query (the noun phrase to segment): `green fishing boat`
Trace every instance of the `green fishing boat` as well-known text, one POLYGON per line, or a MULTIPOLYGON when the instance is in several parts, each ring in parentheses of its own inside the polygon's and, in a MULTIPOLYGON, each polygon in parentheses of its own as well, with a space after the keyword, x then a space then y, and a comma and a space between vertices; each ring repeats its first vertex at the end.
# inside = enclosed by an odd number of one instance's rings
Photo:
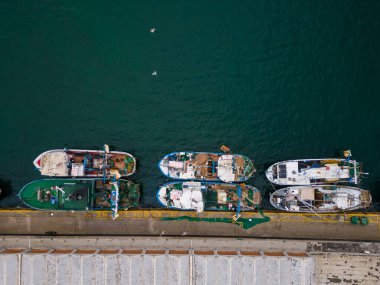
POLYGON ((46 179, 34 181, 24 186, 20 191, 19 196, 26 205, 32 208, 40 210, 59 211, 79 211, 102 210, 112 210, 115 218, 118 210, 125 210, 139 205, 140 192, 139 185, 127 180, 120 179, 116 181, 108 179, 100 179, 46 179))

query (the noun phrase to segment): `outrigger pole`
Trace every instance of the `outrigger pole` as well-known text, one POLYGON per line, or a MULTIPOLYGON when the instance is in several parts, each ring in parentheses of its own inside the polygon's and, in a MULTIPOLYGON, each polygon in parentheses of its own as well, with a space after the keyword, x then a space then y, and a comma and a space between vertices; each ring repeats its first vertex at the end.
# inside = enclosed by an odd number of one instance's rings
MULTIPOLYGON (((114 220, 119 217, 118 211, 119 193, 119 188, 118 181, 116 181, 116 175, 114 175, 113 178, 112 185, 114 186, 115 190, 116 191, 111 191, 111 201, 112 219, 114 220)), ((103 183, 105 183, 107 176, 107 155, 109 152, 109 147, 106 143, 104 146, 103 157, 103 164, 102 169, 103 179, 103 183)))
POLYGON ((107 155, 109 152, 109 146, 106 144, 104 144, 103 153, 103 161, 102 170, 103 178, 103 182, 105 182, 107 175, 107 155))
POLYGON ((241 213, 241 203, 242 193, 242 189, 239 183, 237 186, 238 203, 236 213, 237 214, 233 215, 233 219, 236 221, 237 220, 241 217, 240 211, 241 213))
POLYGON ((112 198, 113 190, 111 193, 112 217, 113 220, 117 219, 119 216, 118 211, 119 193, 119 187, 118 182, 114 177, 114 182, 113 180, 112 184, 114 187, 115 188, 114 197, 115 200, 113 202, 112 198))

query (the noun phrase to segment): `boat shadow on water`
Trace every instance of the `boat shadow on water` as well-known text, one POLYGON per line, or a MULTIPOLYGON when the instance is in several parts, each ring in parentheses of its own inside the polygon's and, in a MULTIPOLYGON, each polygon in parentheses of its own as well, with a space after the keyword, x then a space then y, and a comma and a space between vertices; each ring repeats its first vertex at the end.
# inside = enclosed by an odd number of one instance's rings
POLYGON ((372 202, 373 200, 372 206, 366 211, 380 211, 380 189, 380 179, 376 179, 378 180, 368 182, 368 189, 370 192, 372 196, 372 202))
POLYGON ((1 200, 10 195, 12 191, 12 185, 10 180, 2 179, 0 179, 0 200, 1 200))

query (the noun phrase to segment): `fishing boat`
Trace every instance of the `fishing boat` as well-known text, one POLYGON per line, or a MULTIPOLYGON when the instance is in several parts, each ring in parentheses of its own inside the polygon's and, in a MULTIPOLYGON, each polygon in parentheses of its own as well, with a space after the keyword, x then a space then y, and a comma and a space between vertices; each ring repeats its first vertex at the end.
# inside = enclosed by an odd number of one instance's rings
POLYGON ((329 212, 350 211, 370 207, 372 198, 368 190, 364 190, 359 188, 342 185, 314 185, 309 187, 301 186, 293 186, 277 190, 270 195, 270 202, 272 206, 280 210, 292 212, 301 212, 318 213, 329 212))
POLYGON ((101 177, 105 176, 110 177, 115 175, 117 179, 122 176, 129 176, 136 172, 136 159, 130 154, 126 152, 116 151, 109 151, 109 147, 105 145, 103 150, 62 149, 50 150, 39 155, 33 162, 36 168, 40 171, 42 175, 62 177, 101 177))
POLYGON ((97 178, 86 178, 84 179, 46 179, 34 181, 24 186, 20 191, 19 196, 25 204, 29 207, 40 210, 59 211, 79 211, 102 210, 112 210, 116 215, 118 210, 125 210, 132 207, 138 207, 140 195, 139 185, 127 180, 122 179, 116 180, 97 178))
POLYGON ((276 163, 269 167, 266 172, 266 176, 269 181, 275 184, 282 185, 312 185, 334 183, 349 183, 358 184, 361 174, 361 164, 355 160, 351 160, 349 155, 346 159, 334 158, 311 159, 289 160, 276 163))
POLYGON ((186 180, 216 181, 231 182, 243 182, 249 179, 254 174, 255 170, 252 160, 245 156, 238 154, 215 153, 199 152, 174 152, 164 156, 159 162, 158 166, 162 173, 166 176, 173 179, 186 180))
POLYGON ((241 209, 242 211, 253 210, 261 204, 261 195, 258 189, 250 185, 215 182, 183 181, 176 181, 167 183, 161 186, 157 192, 157 199, 161 205, 172 209, 189 210, 196 210, 197 212, 208 211, 236 211, 241 209))

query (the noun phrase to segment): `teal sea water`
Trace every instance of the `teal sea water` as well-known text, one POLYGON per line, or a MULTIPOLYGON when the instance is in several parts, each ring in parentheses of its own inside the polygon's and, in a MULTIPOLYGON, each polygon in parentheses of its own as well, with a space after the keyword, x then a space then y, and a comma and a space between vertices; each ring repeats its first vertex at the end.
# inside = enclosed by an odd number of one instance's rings
POLYGON ((364 162, 364 170, 371 173, 360 186, 370 189, 376 202, 380 199, 380 112, 380 1, 263 1, 176 1, 0 1, 0 175, 3 185, 9 182, 12 188, 0 202, 0 206, 19 206, 21 201, 15 196, 24 184, 41 177, 32 164, 33 159, 43 151, 61 147, 100 148, 105 143, 138 156, 138 174, 132 178, 143 185, 142 205, 156 208, 155 193, 158 186, 167 181, 156 167, 159 158, 169 152, 179 150, 216 151, 221 144, 227 145, 235 152, 244 154, 255 160, 258 171, 256 177, 248 182, 269 194, 272 188, 265 178, 264 171, 272 162, 287 159, 340 156, 344 149, 351 149, 355 159, 364 162), (149 33, 154 26, 156 33, 149 33))

